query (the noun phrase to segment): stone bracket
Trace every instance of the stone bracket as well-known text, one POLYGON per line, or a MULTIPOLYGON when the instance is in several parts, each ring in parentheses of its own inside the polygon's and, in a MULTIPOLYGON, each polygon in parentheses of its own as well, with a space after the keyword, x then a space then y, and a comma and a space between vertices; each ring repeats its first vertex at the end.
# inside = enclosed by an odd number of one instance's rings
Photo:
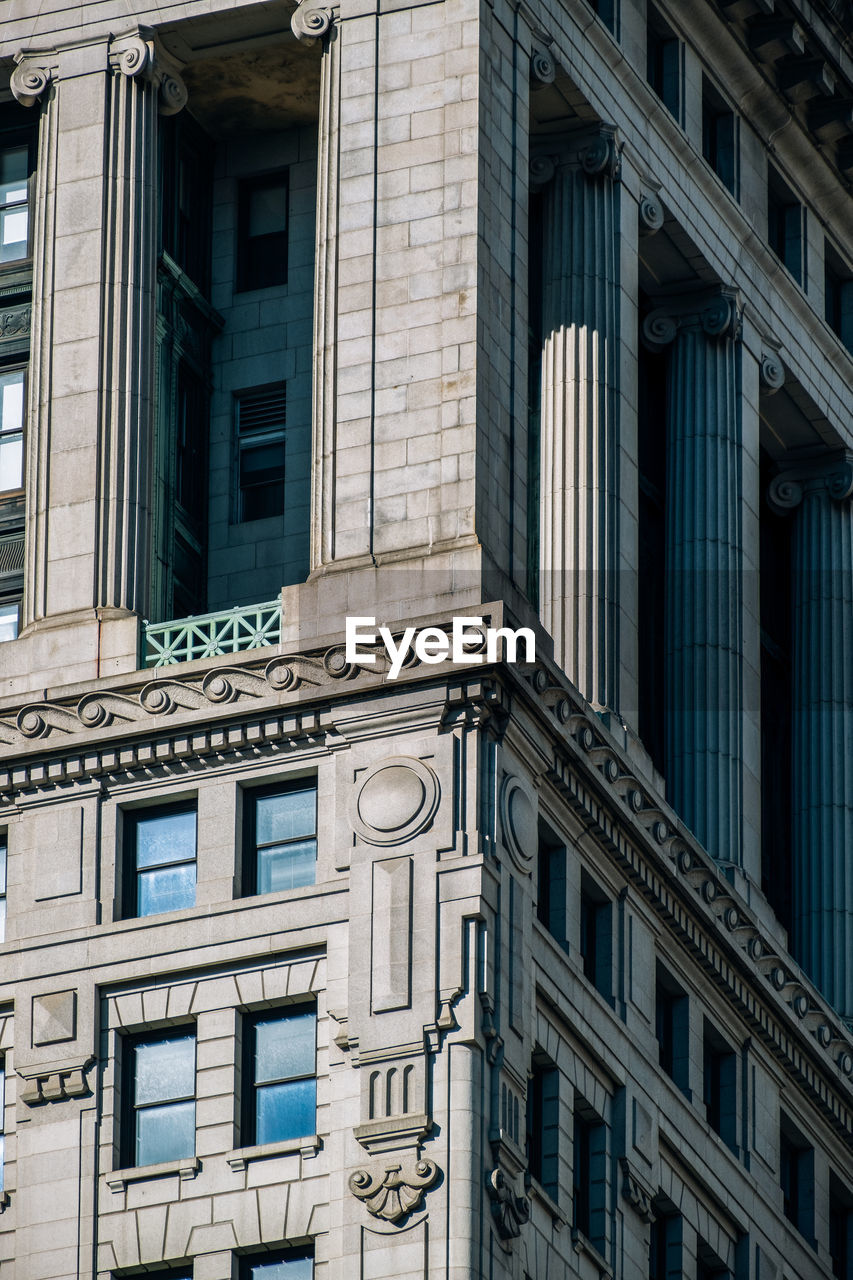
POLYGON ((86 1096, 92 1092, 85 1075, 95 1060, 89 1057, 77 1064, 62 1064, 53 1067, 47 1066, 18 1070, 17 1074, 25 1081, 25 1086, 20 1096, 25 1105, 32 1106, 86 1096))
POLYGON ((521 1236, 521 1226, 528 1221, 530 1216, 530 1201, 524 1196, 518 1195, 512 1181, 501 1168, 496 1168, 487 1175, 487 1191, 490 1198, 493 1217, 496 1229, 500 1238, 505 1241, 521 1236))
POLYGON ((349 1177, 349 1188, 353 1195, 362 1201, 370 1214, 377 1218, 397 1224, 420 1207, 424 1194, 438 1179, 440 1171, 438 1166, 431 1160, 421 1160, 404 1172, 403 1166, 399 1164, 386 1165, 381 1175, 372 1174, 367 1169, 358 1169, 349 1177))
POLYGON ((627 1157, 620 1157, 619 1162, 622 1178, 622 1195, 633 1206, 641 1220, 645 1223, 650 1224, 654 1222, 656 1217, 652 1204, 654 1194, 651 1188, 633 1167, 627 1157))

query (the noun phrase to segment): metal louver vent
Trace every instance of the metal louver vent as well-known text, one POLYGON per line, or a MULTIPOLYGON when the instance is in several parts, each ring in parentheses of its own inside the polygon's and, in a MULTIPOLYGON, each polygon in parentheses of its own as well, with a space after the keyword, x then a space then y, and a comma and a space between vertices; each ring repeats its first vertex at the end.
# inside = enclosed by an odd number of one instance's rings
POLYGON ((286 403, 286 388, 284 383, 270 388, 241 395, 239 399, 239 428, 241 434, 283 427, 285 423, 286 403))
POLYGON ((0 538, 0 573, 21 572, 24 568, 24 538, 22 532, 0 538))

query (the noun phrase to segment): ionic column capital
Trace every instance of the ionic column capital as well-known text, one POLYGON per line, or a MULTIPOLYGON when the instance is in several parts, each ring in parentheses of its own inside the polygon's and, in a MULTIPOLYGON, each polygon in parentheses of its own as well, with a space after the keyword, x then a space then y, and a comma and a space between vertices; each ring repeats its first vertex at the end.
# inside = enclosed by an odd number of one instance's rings
POLYGON ((332 7, 313 4, 311 0, 301 0, 291 17, 291 28, 298 41, 312 46, 330 33, 335 15, 332 7))
POLYGON ((109 65, 116 71, 130 78, 143 79, 155 86, 158 92, 158 111, 165 116, 176 114, 185 106, 188 96, 186 86, 179 72, 179 64, 167 54, 151 29, 141 28, 134 32, 112 38, 109 47, 109 65))
POLYGON ((641 192, 638 207, 639 235, 644 238, 655 234, 662 228, 664 221, 664 210, 663 205, 656 191, 644 188, 641 192))
POLYGON ((799 506, 807 494, 820 493, 837 502, 847 502, 853 495, 853 451, 844 449, 816 458, 801 461, 780 471, 772 480, 768 488, 768 501, 772 509, 781 514, 787 513, 799 506))
POLYGON ((564 169, 581 172, 592 180, 599 179, 619 180, 621 176, 622 152, 623 145, 617 128, 609 124, 601 124, 591 129, 580 131, 561 140, 547 150, 533 155, 530 161, 530 173, 531 185, 540 188, 552 180, 558 170, 564 169))
POLYGON ((31 107, 39 100, 46 91, 57 68, 57 56, 55 50, 34 52, 23 50, 15 54, 16 67, 11 76, 10 87, 13 95, 22 106, 31 107))
POLYGON ((680 330, 702 331, 711 339, 740 338, 742 323, 742 306, 737 289, 722 287, 708 291, 675 296, 664 305, 656 308, 645 317, 642 331, 645 344, 651 349, 657 351, 673 342, 680 330))
POLYGON ((783 363, 777 351, 763 348, 759 364, 759 379, 761 392, 766 395, 773 395, 783 386, 785 379, 785 371, 783 363))

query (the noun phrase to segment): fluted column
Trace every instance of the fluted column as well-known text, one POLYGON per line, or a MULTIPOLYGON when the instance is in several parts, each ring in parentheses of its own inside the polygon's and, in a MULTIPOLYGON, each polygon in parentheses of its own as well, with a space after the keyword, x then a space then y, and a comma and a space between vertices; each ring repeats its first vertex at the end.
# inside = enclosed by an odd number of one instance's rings
POLYGON ((556 658, 577 687, 595 707, 617 711, 619 703, 618 584, 618 535, 619 529, 617 356, 619 335, 619 146, 613 129, 603 129, 594 137, 580 140, 565 158, 539 157, 532 162, 533 178, 543 186, 541 447, 540 605, 543 623, 554 638, 556 658))
POLYGON ((743 769, 744 765, 743 650, 742 492, 739 318, 736 297, 726 290, 698 298, 682 299, 649 315, 644 324, 644 338, 657 347, 671 342, 667 424, 666 575, 665 660, 666 682, 665 746, 667 795, 675 809, 715 858, 742 867, 743 769))
POLYGON ((776 509, 795 512, 792 545, 792 853, 793 873, 792 896, 793 952, 835 1009, 847 1018, 853 1017, 853 660, 850 649, 853 619, 853 453, 845 452, 783 472, 771 484, 769 497, 776 509))

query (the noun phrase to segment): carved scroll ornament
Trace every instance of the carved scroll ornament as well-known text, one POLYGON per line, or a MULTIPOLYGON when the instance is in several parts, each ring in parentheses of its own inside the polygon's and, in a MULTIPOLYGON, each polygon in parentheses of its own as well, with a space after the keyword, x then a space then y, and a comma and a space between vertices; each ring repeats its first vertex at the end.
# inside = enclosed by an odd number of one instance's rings
POLYGON ((356 1170, 350 1177, 349 1186, 353 1195, 362 1201, 370 1214, 377 1218, 396 1224, 420 1207, 425 1191, 434 1184, 439 1175, 439 1168, 432 1160, 420 1160, 405 1174, 401 1164, 388 1164, 380 1176, 374 1175, 365 1169, 356 1170))

